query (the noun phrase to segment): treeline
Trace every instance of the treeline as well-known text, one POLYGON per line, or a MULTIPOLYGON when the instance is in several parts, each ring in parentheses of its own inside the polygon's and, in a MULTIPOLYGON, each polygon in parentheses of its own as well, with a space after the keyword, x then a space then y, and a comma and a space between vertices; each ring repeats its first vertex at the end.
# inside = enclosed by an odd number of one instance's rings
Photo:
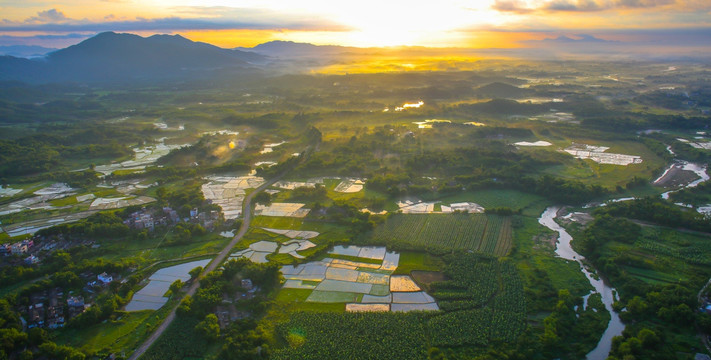
MULTIPOLYGON (((38 278, 42 276, 55 274, 48 279, 51 281, 57 281, 58 284, 74 284, 74 278, 68 278, 62 277, 67 270, 75 274, 79 274, 86 271, 90 271, 95 273, 108 272, 121 272, 133 264, 130 262, 119 262, 107 261, 102 258, 91 260, 84 259, 93 251, 82 247, 76 247, 67 251, 60 250, 52 253, 43 259, 42 263, 38 266, 13 266, 3 267, 0 271, 0 286, 5 287, 24 281, 38 278)), ((50 286, 55 283, 45 283, 43 279, 35 283, 41 286, 50 286)))
POLYGON ((76 237, 87 238, 95 237, 108 238, 119 238, 127 235, 132 231, 129 227, 123 224, 123 218, 119 216, 120 212, 98 212, 81 221, 74 223, 67 223, 56 225, 50 228, 42 229, 37 232, 37 236, 52 236, 60 235, 78 238, 76 237))
POLYGON ((259 116, 253 116, 238 115, 236 114, 227 116, 222 119, 223 123, 234 126, 244 125, 251 126, 262 129, 275 129, 279 127, 281 123, 283 123, 293 116, 283 113, 270 113, 259 116))
POLYGON ((35 134, 12 140, 0 140, 0 177, 9 177, 30 175, 52 171, 57 173, 67 164, 66 159, 75 157, 90 158, 118 158, 133 154, 133 152, 126 144, 144 141, 147 135, 136 131, 113 126, 88 125, 80 128, 72 126, 57 126, 43 129, 45 133, 35 134))
POLYGON ((696 331, 695 326, 711 330, 711 316, 697 313, 693 310, 696 306, 696 295, 694 289, 700 287, 706 279, 696 278, 672 284, 649 284, 629 274, 625 267, 630 266, 645 268, 645 264, 632 254, 601 251, 608 242, 619 242, 633 244, 642 236, 641 227, 622 217, 644 218, 646 220, 665 221, 667 215, 671 222, 679 214, 674 211, 670 212, 672 205, 666 206, 663 201, 655 199, 643 199, 641 200, 612 204, 595 212, 595 219, 582 233, 580 251, 619 291, 622 299, 613 305, 627 325, 622 336, 614 339, 610 359, 640 358, 647 359, 665 359, 674 358, 677 351, 671 339, 679 333, 692 333, 696 331))
POLYGON ((249 359, 266 358, 269 354, 270 335, 257 326, 253 319, 238 320, 232 323, 224 332, 220 330, 218 319, 214 313, 216 306, 222 303, 223 295, 234 296, 247 291, 240 286, 240 279, 251 279, 254 286, 261 288, 254 299, 239 301, 239 308, 250 312, 252 317, 259 317, 266 309, 267 303, 262 294, 268 294, 279 285, 279 267, 275 264, 256 264, 244 258, 226 262, 221 270, 213 271, 200 280, 200 288, 193 297, 186 297, 181 303, 177 311, 180 321, 175 321, 161 339, 143 356, 147 359, 178 359, 203 356, 207 346, 213 346, 220 339, 223 345, 218 355, 218 359, 229 359, 240 358, 249 359))
POLYGON ((33 328, 26 332, 23 329, 19 314, 15 312, 11 303, 5 299, 0 299, 0 340, 0 358, 5 359, 41 359, 43 358, 61 360, 83 360, 87 357, 80 350, 65 346, 60 346, 51 341, 49 333, 45 330, 40 328, 33 328))
MULTIPOLYGON (((19 315, 14 309, 20 306, 25 307, 31 304, 30 297, 33 293, 59 287, 66 291, 80 292, 85 282, 78 274, 88 271, 95 273, 104 272, 118 273, 123 271, 132 264, 125 262, 113 262, 102 259, 77 261, 77 258, 64 251, 57 251, 43 261, 44 265, 30 275, 38 276, 45 274, 50 274, 47 278, 35 282, 18 293, 7 297, 0 300, 0 359, 41 359, 82 360, 86 358, 85 354, 78 350, 71 347, 58 345, 51 341, 49 333, 42 328, 33 328, 26 332, 22 331, 19 315)), ((100 294, 92 306, 81 314, 67 321, 67 328, 79 328, 93 325, 105 320, 114 315, 118 309, 126 303, 126 298, 131 295, 133 286, 138 283, 138 279, 131 279, 124 283, 113 282, 109 285, 108 289, 100 294)), ((9 275, 4 272, 3 277, 9 275)))
POLYGON ((307 218, 313 220, 331 222, 351 228, 349 232, 354 239, 359 235, 371 230, 380 222, 384 221, 384 217, 360 211, 359 207, 355 206, 351 202, 344 200, 337 200, 331 206, 325 207, 319 203, 315 203, 307 218))
POLYGON ((251 166, 239 160, 235 160, 218 165, 202 165, 195 167, 177 167, 168 165, 161 167, 153 166, 147 167, 144 172, 136 172, 124 174, 111 174, 106 177, 107 180, 122 180, 149 177, 156 177, 159 183, 163 184, 188 178, 193 178, 202 175, 235 171, 247 171, 251 169, 251 166))
POLYGON ((595 211, 596 216, 608 215, 614 217, 625 217, 639 220, 652 222, 661 225, 676 228, 685 228, 698 231, 707 232, 711 232, 711 224, 705 216, 695 211, 683 209, 671 203, 658 198, 646 197, 644 198, 610 204, 595 211))
POLYGON ((677 129, 689 130, 705 128, 708 123, 708 119, 700 116, 666 115, 645 114, 642 116, 636 113, 626 113, 622 116, 616 113, 610 113, 605 116, 593 116, 583 117, 581 125, 588 128, 597 129, 607 132, 626 132, 643 130, 652 128, 655 129, 677 129))

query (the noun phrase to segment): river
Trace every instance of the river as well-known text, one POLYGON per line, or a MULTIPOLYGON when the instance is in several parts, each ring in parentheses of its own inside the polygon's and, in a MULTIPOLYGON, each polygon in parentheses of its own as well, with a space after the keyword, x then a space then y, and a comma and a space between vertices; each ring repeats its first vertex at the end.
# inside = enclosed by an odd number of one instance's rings
POLYGON ((617 294, 614 288, 611 287, 600 278, 595 278, 594 275, 595 270, 590 270, 583 265, 582 261, 583 257, 571 248, 570 243, 572 239, 571 235, 563 228, 554 221, 557 215, 559 208, 558 206, 551 206, 546 209, 539 219, 539 223, 558 233, 558 240, 555 252, 561 258, 578 262, 581 270, 595 290, 586 296, 586 299, 591 294, 597 293, 601 294, 603 304, 611 316, 609 323, 595 349, 594 349, 585 356, 589 360, 603 360, 607 358, 611 349, 612 338, 621 335, 625 327, 619 317, 618 313, 613 310, 612 305, 617 298, 617 294))
POLYGON ((700 178, 684 186, 679 189, 668 191, 662 194, 661 197, 666 200, 669 199, 669 194, 680 190, 686 188, 692 188, 697 186, 701 183, 709 180, 710 178, 706 171, 708 166, 704 165, 700 165, 684 161, 680 161, 682 162, 672 164, 659 178, 653 182, 656 183, 661 179, 674 167, 678 167, 683 170, 687 171, 691 171, 695 173, 700 178))

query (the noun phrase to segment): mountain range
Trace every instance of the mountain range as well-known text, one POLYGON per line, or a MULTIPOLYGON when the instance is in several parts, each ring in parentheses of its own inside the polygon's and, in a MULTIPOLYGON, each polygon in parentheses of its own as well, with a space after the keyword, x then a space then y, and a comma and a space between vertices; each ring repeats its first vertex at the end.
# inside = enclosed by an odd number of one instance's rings
POLYGON ((267 58, 254 52, 226 49, 200 42, 194 42, 179 35, 154 35, 146 38, 136 35, 105 32, 83 41, 78 44, 50 53, 43 57, 30 59, 7 56, 0 57, 0 80, 6 81, 11 80, 33 83, 66 82, 66 81, 91 83, 165 80, 179 78, 184 79, 209 77, 219 72, 223 74, 244 72, 258 64, 264 63, 267 58))

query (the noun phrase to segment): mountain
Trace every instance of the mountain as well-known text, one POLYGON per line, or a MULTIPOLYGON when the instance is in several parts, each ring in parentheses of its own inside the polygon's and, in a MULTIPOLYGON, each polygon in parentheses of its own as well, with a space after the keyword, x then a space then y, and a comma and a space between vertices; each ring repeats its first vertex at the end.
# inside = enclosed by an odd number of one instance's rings
POLYGON ((577 38, 573 38, 563 35, 559 36, 555 38, 547 38, 540 40, 531 40, 525 41, 531 43, 568 44, 572 44, 607 43, 616 43, 619 41, 601 39, 589 34, 577 34, 573 36, 577 38))
POLYGON ((279 58, 307 57, 330 56, 347 53, 356 49, 348 47, 332 45, 315 45, 307 43, 300 43, 289 41, 273 41, 264 43, 251 48, 238 48, 234 50, 248 51, 272 57, 279 58))
POLYGON ((63 81, 86 82, 125 82, 147 80, 162 80, 196 78, 215 75, 216 72, 228 72, 243 71, 254 64, 263 61, 264 57, 257 54, 234 50, 220 48, 206 43, 194 42, 179 35, 154 35, 146 38, 136 35, 104 32, 75 45, 50 53, 46 57, 22 62, 15 58, 4 57, 0 58, 0 80, 17 80, 31 82, 59 82, 63 81))
POLYGON ((6 55, 16 57, 22 57, 26 58, 33 57, 38 57, 43 56, 50 52, 58 50, 54 48, 48 48, 40 46, 28 45, 10 45, 8 46, 0 46, 0 55, 6 55))

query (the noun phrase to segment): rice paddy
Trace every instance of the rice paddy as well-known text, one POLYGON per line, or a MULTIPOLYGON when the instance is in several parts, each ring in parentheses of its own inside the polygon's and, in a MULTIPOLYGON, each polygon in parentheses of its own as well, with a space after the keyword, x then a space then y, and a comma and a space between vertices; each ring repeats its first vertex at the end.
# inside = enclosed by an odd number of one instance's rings
POLYGON ((267 205, 257 204, 254 209, 255 215, 269 216, 278 217, 291 217, 302 218, 306 216, 310 211, 310 209, 304 209, 305 204, 301 203, 274 203, 267 205))
POLYGON ((364 260, 360 261, 345 260, 328 257, 321 260, 293 266, 291 265, 283 266, 281 270, 286 281, 283 286, 284 289, 306 289, 313 290, 304 301, 315 303, 346 303, 345 309, 352 312, 375 311, 396 311, 435 310, 439 309, 434 299, 423 291, 409 276, 392 276, 399 262, 399 253, 389 252, 383 247, 336 246, 328 254, 334 256, 346 256, 364 260), (371 260, 379 260, 375 265, 371 260))
POLYGON ((400 211, 404 214, 427 214, 440 213, 447 214, 455 211, 471 213, 483 213, 485 209, 481 205, 471 202, 464 202, 450 203, 447 205, 441 204, 441 201, 425 202, 418 199, 406 199, 397 202, 400 211), (441 211, 435 211, 436 205, 440 204, 441 211))
POLYGON ((221 207, 226 221, 235 219, 242 216, 242 205, 245 195, 245 190, 258 187, 264 183, 264 178, 253 176, 229 177, 231 176, 214 176, 208 177, 209 183, 201 185, 204 198, 221 207))
POLYGON ((640 156, 609 153, 604 152, 609 149, 609 147, 588 145, 586 144, 574 144, 564 150, 566 152, 579 159, 589 159, 598 163, 602 164, 623 165, 638 164, 642 163, 642 159, 640 156))
POLYGON ((167 302, 169 298, 162 296, 167 292, 174 281, 179 280, 186 282, 191 278, 188 272, 194 268, 199 266, 203 267, 209 263, 211 259, 204 259, 164 268, 157 271, 149 277, 149 283, 144 287, 133 295, 132 299, 126 306, 125 311, 158 310, 167 302))
POLYGON ((154 164, 159 158, 165 156, 173 150, 187 145, 188 144, 174 145, 168 145, 164 143, 165 138, 158 139, 159 143, 154 145, 133 148, 134 154, 133 159, 121 162, 95 166, 94 170, 108 176, 117 170, 144 170, 146 166, 154 164))

